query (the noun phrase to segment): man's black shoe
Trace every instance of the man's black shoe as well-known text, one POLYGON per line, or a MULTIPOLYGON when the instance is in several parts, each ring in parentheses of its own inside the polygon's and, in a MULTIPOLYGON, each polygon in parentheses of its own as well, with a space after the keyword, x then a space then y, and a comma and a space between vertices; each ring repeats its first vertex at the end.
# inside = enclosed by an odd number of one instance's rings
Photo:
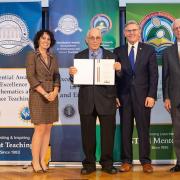
POLYGON ((117 169, 116 168, 112 166, 113 167, 103 167, 102 170, 103 171, 109 174, 116 174, 117 173, 117 169))
POLYGON ((91 168, 83 167, 81 170, 81 174, 83 175, 87 175, 92 173, 93 172, 97 170, 95 168, 91 168))
POLYGON ((170 169, 170 172, 180 172, 180 165, 176 165, 170 169))

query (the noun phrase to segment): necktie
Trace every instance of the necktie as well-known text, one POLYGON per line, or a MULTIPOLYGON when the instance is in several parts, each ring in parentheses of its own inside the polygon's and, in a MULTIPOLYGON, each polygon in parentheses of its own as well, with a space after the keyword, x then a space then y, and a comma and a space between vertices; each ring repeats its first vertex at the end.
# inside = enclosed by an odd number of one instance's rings
POLYGON ((129 58, 132 69, 134 72, 134 45, 133 47, 132 45, 131 50, 129 54, 129 58))
POLYGON ((97 55, 94 51, 91 55, 93 59, 96 59, 97 55))

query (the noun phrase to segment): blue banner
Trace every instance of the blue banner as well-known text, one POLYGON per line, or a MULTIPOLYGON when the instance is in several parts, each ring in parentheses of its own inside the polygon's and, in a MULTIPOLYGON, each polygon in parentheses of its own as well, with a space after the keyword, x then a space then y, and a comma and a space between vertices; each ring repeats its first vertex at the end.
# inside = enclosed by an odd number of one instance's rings
POLYGON ((33 50, 33 39, 36 32, 41 29, 42 21, 41 15, 42 13, 40 0, 35 2, 0 2, 0 108, 1 106, 0 113, 0 164, 9 164, 9 161, 21 161, 23 162, 31 160, 31 149, 32 125, 30 121, 30 116, 28 108, 29 85, 26 78, 25 63, 27 52, 33 50))
POLYGON ((8 2, 10 3, 0 3, 0 59, 1 59, 0 63, 0 67, 3 68, 20 68, 25 67, 25 61, 26 53, 33 48, 33 44, 32 41, 35 34, 41 27, 42 22, 41 15, 41 3, 39 2, 16 2, 12 3, 8 2))
POLYGON ((31 128, 1 128, 0 131, 0 161, 31 161, 32 158, 31 153, 31 142, 33 129, 31 128))

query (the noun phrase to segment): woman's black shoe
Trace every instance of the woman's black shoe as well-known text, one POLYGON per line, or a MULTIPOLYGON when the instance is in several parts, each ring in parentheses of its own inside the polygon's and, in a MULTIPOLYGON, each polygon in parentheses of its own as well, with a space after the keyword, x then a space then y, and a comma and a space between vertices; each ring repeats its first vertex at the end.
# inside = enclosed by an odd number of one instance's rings
POLYGON ((31 161, 31 164, 32 168, 35 173, 42 173, 44 171, 42 169, 36 170, 34 167, 33 163, 31 161))

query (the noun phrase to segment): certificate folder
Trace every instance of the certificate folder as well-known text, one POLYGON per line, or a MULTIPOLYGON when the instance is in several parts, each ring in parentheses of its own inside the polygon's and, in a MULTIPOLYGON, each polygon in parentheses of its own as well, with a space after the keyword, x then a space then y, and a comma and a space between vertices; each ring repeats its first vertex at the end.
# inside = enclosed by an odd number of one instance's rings
POLYGON ((113 59, 74 59, 74 65, 77 69, 77 72, 74 76, 74 84, 77 85, 114 85, 115 81, 115 73, 114 66, 115 60, 113 59))

